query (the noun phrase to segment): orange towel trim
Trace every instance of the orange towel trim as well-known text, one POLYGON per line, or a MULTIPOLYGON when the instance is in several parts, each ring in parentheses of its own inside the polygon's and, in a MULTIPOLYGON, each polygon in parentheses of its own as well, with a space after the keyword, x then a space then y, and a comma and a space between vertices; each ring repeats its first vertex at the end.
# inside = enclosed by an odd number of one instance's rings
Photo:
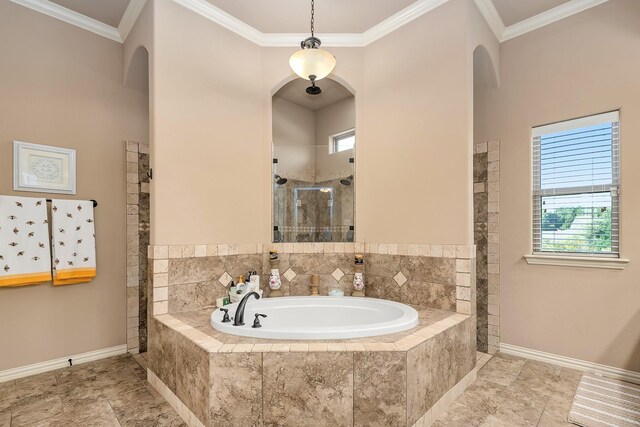
POLYGON ((79 268, 77 269, 72 269, 56 270, 55 279, 61 280, 81 278, 91 278, 96 276, 96 268, 79 268))
POLYGON ((87 283, 92 281, 92 278, 86 277, 88 278, 63 279, 55 279, 54 277, 53 284, 53 285, 57 286, 62 285, 67 285, 81 283, 87 283))
POLYGON ((18 274, 6 276, 0 278, 0 286, 20 286, 36 284, 51 281, 51 272, 44 272, 40 273, 36 273, 18 274))
POLYGON ((96 276, 96 268, 78 268, 76 269, 72 269, 56 270, 56 274, 53 280, 53 285, 65 285, 89 282, 96 276))

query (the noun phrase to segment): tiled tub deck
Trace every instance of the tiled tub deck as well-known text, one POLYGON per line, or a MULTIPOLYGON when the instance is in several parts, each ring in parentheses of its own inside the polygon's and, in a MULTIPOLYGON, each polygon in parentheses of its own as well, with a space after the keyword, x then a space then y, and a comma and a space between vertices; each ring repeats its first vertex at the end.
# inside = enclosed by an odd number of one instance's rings
POLYGON ((148 349, 149 381, 191 426, 427 426, 475 379, 476 351, 476 317, 441 310, 417 308, 420 315, 420 324, 409 331, 375 337, 332 341, 289 341, 248 338, 219 333, 209 326, 209 317, 213 308, 181 313, 161 315, 151 319, 148 349))

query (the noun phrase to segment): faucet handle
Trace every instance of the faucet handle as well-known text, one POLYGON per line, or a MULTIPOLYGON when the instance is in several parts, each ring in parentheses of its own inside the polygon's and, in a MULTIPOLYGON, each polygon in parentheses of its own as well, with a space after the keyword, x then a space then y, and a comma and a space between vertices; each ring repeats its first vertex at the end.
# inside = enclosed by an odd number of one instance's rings
POLYGON ((228 323, 231 321, 228 314, 228 309, 222 308, 220 308, 220 311, 224 312, 223 319, 222 318, 222 323, 228 323))
POLYGON ((254 322, 252 328, 259 328, 263 326, 260 323, 260 317, 266 318, 268 316, 265 314, 256 313, 255 315, 254 322))

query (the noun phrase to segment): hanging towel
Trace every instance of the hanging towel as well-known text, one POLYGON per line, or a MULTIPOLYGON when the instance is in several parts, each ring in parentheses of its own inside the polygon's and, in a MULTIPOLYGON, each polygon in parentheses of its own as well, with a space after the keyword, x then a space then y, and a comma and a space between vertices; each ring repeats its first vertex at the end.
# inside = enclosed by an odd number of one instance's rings
POLYGON ((96 275, 96 265, 95 232, 93 210, 93 202, 89 201, 68 200, 54 199, 51 204, 52 230, 52 241, 54 268, 53 285, 61 285, 88 282, 96 275))
POLYGON ((34 198, 7 196, 0 196, 0 286, 21 286, 51 281, 51 262, 46 202, 45 198, 34 198))

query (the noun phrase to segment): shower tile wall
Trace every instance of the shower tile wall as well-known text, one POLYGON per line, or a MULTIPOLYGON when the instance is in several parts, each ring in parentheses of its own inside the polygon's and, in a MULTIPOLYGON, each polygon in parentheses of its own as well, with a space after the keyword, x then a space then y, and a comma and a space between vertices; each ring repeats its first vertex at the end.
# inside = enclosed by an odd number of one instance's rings
POLYGON ((495 353, 499 346, 499 142, 486 142, 475 144, 473 160, 474 194, 474 238, 476 251, 477 325, 478 351, 495 353))
POLYGON ((287 184, 276 186, 274 193, 275 197, 275 224, 279 227, 284 241, 291 242, 315 242, 346 241, 348 227, 353 224, 354 213, 353 206, 354 185, 348 186, 340 184, 340 179, 320 182, 307 182, 289 178, 287 184), (306 188, 320 188, 332 188, 333 198, 333 205, 328 205, 331 193, 319 191, 302 190, 306 188), (299 190, 297 204, 295 199, 296 190, 299 190))
POLYGON ((149 244, 150 217, 149 170, 149 148, 148 144, 132 142, 125 142, 126 160, 126 171, 127 193, 126 197, 127 223, 127 346, 130 353, 146 352, 147 342, 147 299, 148 270, 147 248, 149 244))

